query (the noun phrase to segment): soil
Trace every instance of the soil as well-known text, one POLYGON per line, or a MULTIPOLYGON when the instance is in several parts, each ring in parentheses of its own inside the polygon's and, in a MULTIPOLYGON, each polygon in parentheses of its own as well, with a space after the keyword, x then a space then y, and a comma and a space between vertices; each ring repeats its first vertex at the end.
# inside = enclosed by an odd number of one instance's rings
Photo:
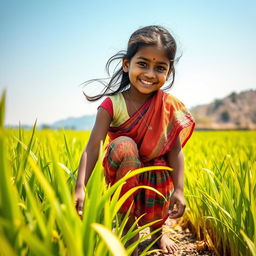
MULTIPOLYGON (((179 247, 178 251, 175 252, 175 254, 163 254, 160 252, 155 252, 147 255, 153 256, 160 255, 167 255, 184 256, 188 255, 195 256, 201 255, 202 256, 215 256, 216 254, 208 249, 206 243, 203 241, 198 241, 191 233, 188 229, 184 230, 179 226, 177 221, 175 220, 168 219, 165 224, 164 227, 164 231, 169 231, 170 233, 170 238, 174 240, 178 245, 179 247)), ((147 239, 139 245, 139 255, 152 241, 151 239, 147 239)), ((149 228, 144 230, 140 233, 140 237, 149 233, 149 228)), ((157 245, 153 245, 150 250, 159 249, 157 245)))

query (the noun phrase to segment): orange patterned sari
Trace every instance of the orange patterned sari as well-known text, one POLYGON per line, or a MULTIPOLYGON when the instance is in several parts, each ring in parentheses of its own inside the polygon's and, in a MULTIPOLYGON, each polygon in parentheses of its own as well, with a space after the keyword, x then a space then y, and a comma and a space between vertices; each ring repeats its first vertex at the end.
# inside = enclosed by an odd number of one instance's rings
MULTIPOLYGON (((103 162, 106 179, 108 183, 113 184, 117 179, 120 171, 123 175, 129 171, 138 168, 138 166, 168 166, 166 155, 170 150, 179 136, 182 146, 184 146, 192 134, 195 124, 194 120, 190 113, 186 108, 183 103, 173 96, 164 92, 160 89, 148 100, 126 121, 118 127, 110 127, 109 134, 110 141, 106 155, 103 162), (136 143, 138 150, 139 158, 129 162, 131 163, 125 167, 119 166, 118 151, 121 147, 115 145, 116 139, 122 136, 129 137, 136 143), (115 154, 111 153, 114 148, 115 154)), ((123 186, 122 195, 134 185, 146 185, 154 187, 162 193, 168 199, 165 201, 154 192, 147 190, 141 190, 126 201, 120 212, 126 212, 133 201, 132 213, 138 216, 145 213, 147 214, 140 220, 140 226, 157 219, 162 219, 161 223, 155 224, 155 227, 162 225, 168 216, 169 205, 169 199, 173 190, 173 185, 170 173, 169 171, 156 170, 143 173, 133 179, 129 180, 128 184, 123 186)), ((129 151, 129 142, 124 150, 129 151)))

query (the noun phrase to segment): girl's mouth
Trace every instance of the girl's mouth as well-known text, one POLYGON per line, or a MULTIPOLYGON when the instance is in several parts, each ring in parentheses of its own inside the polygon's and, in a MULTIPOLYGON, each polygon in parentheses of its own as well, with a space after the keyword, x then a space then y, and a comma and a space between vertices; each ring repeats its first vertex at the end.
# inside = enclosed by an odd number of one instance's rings
POLYGON ((144 79, 140 79, 140 82, 145 85, 148 86, 150 86, 154 84, 154 82, 145 80, 144 79))

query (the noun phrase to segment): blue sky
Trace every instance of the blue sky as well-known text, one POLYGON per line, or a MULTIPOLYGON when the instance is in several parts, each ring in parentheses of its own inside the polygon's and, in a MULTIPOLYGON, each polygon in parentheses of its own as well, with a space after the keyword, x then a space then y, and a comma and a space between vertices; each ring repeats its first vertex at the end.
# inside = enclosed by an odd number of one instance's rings
POLYGON ((189 107, 210 102, 217 98, 221 98, 234 91, 238 92, 252 88, 256 88, 256 35, 255 31, 256 23, 256 1, 251 0, 237 1, 228 0, 224 1, 197 0, 193 1, 178 0, 174 1, 170 0, 154 1, 147 0, 113 1, 6 1, 0 0, 0 91, 7 88, 6 124, 32 124, 37 118, 39 123, 49 123, 72 116, 79 116, 95 113, 100 102, 87 103, 82 93, 83 88, 79 85, 88 79, 106 77, 105 64, 110 57, 120 50, 126 49, 127 42, 132 32, 142 26, 156 24, 164 26, 171 31, 176 39, 179 47, 178 54, 183 54, 176 68, 177 72, 176 81, 173 87, 169 92, 179 98, 189 107))

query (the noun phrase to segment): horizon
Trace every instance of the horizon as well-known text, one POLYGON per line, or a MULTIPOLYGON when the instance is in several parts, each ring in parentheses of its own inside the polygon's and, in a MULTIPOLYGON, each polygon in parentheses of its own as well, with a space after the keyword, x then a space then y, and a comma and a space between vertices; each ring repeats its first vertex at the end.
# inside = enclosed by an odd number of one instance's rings
POLYGON ((21 124, 32 125, 37 118, 39 124, 48 124, 71 117, 78 117, 96 113, 97 107, 101 101, 90 103, 86 102, 82 92, 81 83, 92 78, 105 77, 104 66, 108 59, 117 52, 125 49, 129 36, 138 28, 146 25, 157 24, 164 26, 174 35, 178 45, 178 56, 183 55, 176 66, 176 76, 174 86, 169 92, 178 98, 189 108, 210 103, 216 99, 224 98, 233 92, 238 93, 256 88, 256 75, 254 71, 256 64, 256 36, 255 32, 256 20, 255 14, 256 6, 256 1, 221 1, 207 2, 200 0, 194 3, 188 2, 166 0, 154 5, 144 0, 137 2, 133 0, 128 4, 111 1, 99 8, 102 1, 87 2, 83 1, 72 3, 67 1, 57 2, 48 1, 40 2, 29 1, 23 2, 17 1, 0 1, 0 14, 2 22, 0 24, 0 51, 1 55, 0 70, 0 94, 5 88, 7 92, 6 116, 5 125, 18 125, 20 120, 21 124))
MULTIPOLYGON (((91 113, 80 116, 68 116, 62 119, 60 119, 56 120, 51 123, 43 123, 37 124, 37 127, 48 126, 52 126, 59 122, 65 121, 69 119, 75 119, 87 117, 96 117, 96 113, 91 113)), ((256 89, 251 88, 251 89, 244 90, 239 92, 231 92, 227 95, 226 95, 221 98, 216 98, 212 101, 208 103, 196 105, 189 108, 189 110, 191 110, 198 107, 211 104, 214 103, 215 100, 223 100, 227 97, 228 97, 233 93, 239 94, 251 91, 256 91, 256 89)), ((33 127, 33 126, 37 120, 36 120, 31 124, 22 123, 18 124, 5 124, 6 127, 12 128, 16 128, 20 125, 23 127, 29 127, 29 128, 33 127)), ((56 129, 55 127, 54 129, 56 129)))

